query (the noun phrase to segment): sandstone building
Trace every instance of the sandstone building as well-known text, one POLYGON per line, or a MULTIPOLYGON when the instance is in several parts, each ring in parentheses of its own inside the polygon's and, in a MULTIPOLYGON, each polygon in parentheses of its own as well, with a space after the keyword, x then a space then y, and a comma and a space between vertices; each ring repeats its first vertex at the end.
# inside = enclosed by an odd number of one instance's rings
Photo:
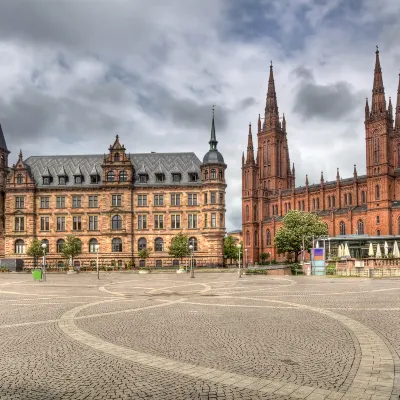
POLYGON ((242 156, 242 222, 244 241, 244 247, 248 249, 249 262, 258 261, 261 253, 270 252, 273 258, 277 257, 274 241, 275 234, 285 214, 292 209, 302 210, 317 213, 327 225, 330 237, 350 235, 369 235, 378 237, 382 235, 400 235, 400 76, 395 112, 390 98, 386 103, 379 53, 377 49, 373 83, 371 107, 366 99, 365 112, 366 165, 366 175, 358 175, 355 165, 353 177, 341 179, 338 168, 335 181, 326 182, 321 171, 320 184, 309 185, 307 176, 304 187, 296 187, 295 167, 290 164, 288 138, 285 116, 280 121, 272 64, 270 70, 264 120, 263 125, 259 115, 256 150, 253 145, 251 126, 248 135, 247 157, 242 156))
POLYGON ((1 257, 29 259, 25 254, 33 239, 37 238, 48 244, 48 260, 50 265, 61 264, 63 260, 60 251, 67 235, 72 234, 82 241, 82 255, 75 260, 76 266, 95 265, 97 244, 101 263, 122 266, 130 262, 143 266, 145 260, 139 260, 137 251, 146 247, 152 249, 150 258, 146 260, 146 265, 159 268, 180 264, 167 253, 172 237, 179 232, 187 233, 194 248, 194 255, 197 265, 218 265, 223 263, 223 241, 225 233, 225 165, 223 157, 218 150, 213 116, 211 132, 210 149, 201 162, 194 153, 164 153, 128 154, 117 136, 105 155, 35 156, 24 159, 21 151, 17 164, 8 169, 8 150, 0 127, 0 181, 1 257))

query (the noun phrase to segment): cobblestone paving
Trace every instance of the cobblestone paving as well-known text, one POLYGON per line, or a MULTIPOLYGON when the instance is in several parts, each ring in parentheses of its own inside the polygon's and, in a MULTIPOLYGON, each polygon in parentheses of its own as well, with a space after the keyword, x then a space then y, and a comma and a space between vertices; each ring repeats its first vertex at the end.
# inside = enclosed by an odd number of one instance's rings
POLYGON ((28 274, 0 274, 0 399, 250 399, 325 399, 398 400, 400 396, 400 280, 342 279, 314 277, 282 277, 246 276, 239 280, 235 273, 211 274, 197 272, 195 280, 187 275, 112 273, 102 275, 99 282, 95 274, 63 275, 49 274, 47 282, 34 282, 28 274))

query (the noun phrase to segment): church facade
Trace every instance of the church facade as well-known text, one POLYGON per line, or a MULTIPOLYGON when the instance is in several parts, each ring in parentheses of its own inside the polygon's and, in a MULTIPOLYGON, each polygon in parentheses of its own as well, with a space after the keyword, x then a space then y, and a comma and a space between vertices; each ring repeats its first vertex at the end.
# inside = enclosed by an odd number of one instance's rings
POLYGON ((319 184, 310 185, 306 175, 305 186, 296 187, 295 166, 290 164, 288 137, 285 115, 280 121, 272 64, 270 70, 264 120, 262 125, 260 114, 258 119, 257 144, 253 145, 252 131, 250 124, 248 135, 247 156, 242 155, 242 224, 244 245, 247 249, 249 262, 257 262, 261 253, 271 252, 271 258, 280 258, 274 246, 274 238, 286 213, 293 209, 316 213, 327 225, 330 238, 340 235, 362 235, 367 234, 373 236, 400 235, 400 75, 395 111, 392 105, 391 98, 386 102, 379 52, 377 49, 376 54, 371 106, 366 99, 365 112, 366 175, 358 175, 355 165, 353 176, 348 178, 341 178, 338 168, 335 181, 325 182, 322 171, 319 184))
POLYGON ((24 159, 21 151, 17 163, 9 169, 8 164, 9 152, 0 126, 0 207, 1 230, 0 235, 0 256, 7 258, 23 258, 28 265, 33 263, 26 253, 34 237, 46 243, 48 265, 58 266, 65 263, 60 252, 68 234, 80 239, 83 253, 75 259, 76 266, 95 265, 98 251, 101 265, 125 266, 130 265, 162 268, 179 265, 181 261, 170 256, 168 251, 172 238, 179 232, 186 234, 194 248, 194 259, 197 265, 223 265, 223 242, 225 234, 225 199, 226 187, 224 158, 217 148, 214 116, 211 131, 210 148, 201 162, 194 153, 162 153, 128 154, 118 137, 105 155, 35 156, 24 159), (148 260, 141 260, 137 254, 144 248, 152 249, 148 260))

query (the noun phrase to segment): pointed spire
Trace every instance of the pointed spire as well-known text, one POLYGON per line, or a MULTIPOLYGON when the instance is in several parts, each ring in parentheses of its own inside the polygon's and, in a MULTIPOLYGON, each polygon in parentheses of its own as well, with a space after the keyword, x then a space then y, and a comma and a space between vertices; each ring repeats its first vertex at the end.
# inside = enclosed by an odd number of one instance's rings
POLYGON ((262 132, 261 131, 261 118, 259 113, 258 122, 258 133, 262 132))
POLYGON ((365 120, 367 120, 369 118, 370 114, 369 106, 368 102, 368 98, 366 98, 365 113, 365 120))
POLYGON ((1 124, 0 125, 0 148, 4 150, 8 151, 8 150, 5 139, 2 129, 1 124))
POLYGON ((213 104, 212 113, 212 122, 211 133, 211 137, 209 142, 210 146, 210 150, 216 150, 217 148, 218 141, 216 140, 215 125, 214 117, 215 115, 215 107, 213 104))
POLYGON ((295 177, 295 167, 293 162, 292 171, 292 176, 295 177))
POLYGON ((383 83, 382 72, 380 63, 379 52, 378 46, 377 45, 376 56, 376 60, 374 74, 373 90, 372 91, 373 95, 372 96, 372 103, 371 110, 373 115, 377 115, 386 111, 386 103, 383 83))
POLYGON ((340 179, 339 168, 337 168, 337 172, 336 179, 339 180, 340 179))
POLYGON ((286 122, 285 115, 283 112, 282 127, 283 132, 286 132, 286 122))
POLYGON ((324 180, 323 171, 321 171, 321 175, 320 180, 323 184, 324 180))
POLYGON ((245 162, 244 150, 242 153, 242 166, 244 166, 245 162))
POLYGON ((309 183, 308 177, 308 173, 306 176, 306 187, 308 187, 309 183))
POLYGON ((399 75, 399 79, 397 97, 396 111, 395 124, 395 129, 398 131, 400 131, 400 73, 399 75))
POLYGON ((353 174, 355 181, 357 178, 357 173, 356 164, 354 164, 354 169, 353 174))
POLYGON ((393 122, 393 105, 392 107, 391 97, 389 97, 388 110, 389 115, 392 122, 393 122))
POLYGON ((264 129, 275 128, 279 127, 279 116, 275 86, 272 61, 271 61, 269 77, 268 86, 268 90, 267 94, 265 112, 264 129))
POLYGON ((246 160, 248 164, 250 163, 254 163, 254 151, 252 137, 251 124, 249 124, 248 142, 247 151, 247 160, 246 160))

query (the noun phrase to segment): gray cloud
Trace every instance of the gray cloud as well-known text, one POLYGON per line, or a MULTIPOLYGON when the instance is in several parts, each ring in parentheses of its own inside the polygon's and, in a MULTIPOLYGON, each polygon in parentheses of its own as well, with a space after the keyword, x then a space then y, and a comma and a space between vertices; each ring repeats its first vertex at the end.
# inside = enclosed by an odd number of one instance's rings
POLYGON ((300 81, 294 99, 293 112, 298 113, 304 119, 310 119, 314 118, 318 119, 333 120, 347 116, 353 113, 355 109, 359 104, 361 98, 358 92, 347 82, 340 81, 333 84, 320 84, 316 83, 311 70, 303 67, 298 67, 295 72, 300 81))

